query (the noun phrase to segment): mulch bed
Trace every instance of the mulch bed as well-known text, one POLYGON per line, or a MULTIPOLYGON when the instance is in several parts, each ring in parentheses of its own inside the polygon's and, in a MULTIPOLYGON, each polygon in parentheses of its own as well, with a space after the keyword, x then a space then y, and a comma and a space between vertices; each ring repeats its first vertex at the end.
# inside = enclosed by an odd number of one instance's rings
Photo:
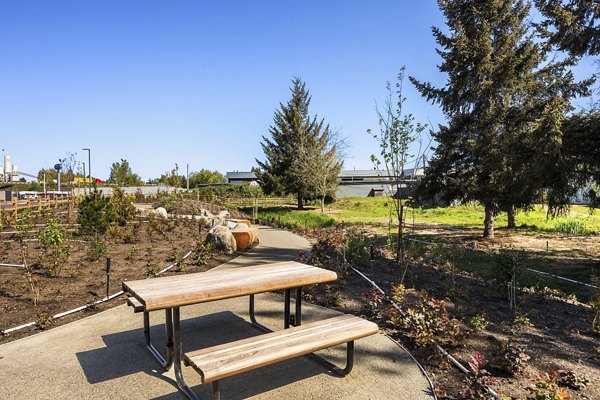
MULTIPOLYGON (((197 222, 185 219, 162 220, 155 217, 152 223, 139 219, 110 232, 102 243, 106 253, 99 256, 93 245, 87 238, 78 236, 76 227, 70 230, 68 244, 70 254, 57 277, 52 277, 47 270, 52 256, 43 252, 35 233, 27 234, 24 242, 19 234, 0 234, 0 263, 11 264, 23 264, 23 256, 32 269, 32 277, 39 292, 39 299, 34 306, 32 291, 24 268, 0 267, 0 331, 34 321, 38 322, 37 326, 23 329, 7 335, 0 335, 0 343, 5 343, 31 334, 37 331, 66 323, 93 313, 107 309, 123 302, 123 296, 67 317, 51 321, 48 317, 99 300, 106 296, 106 256, 111 258, 110 283, 110 294, 120 291, 122 281, 146 278, 180 259, 191 250, 195 250, 183 264, 174 268, 164 275, 205 271, 240 254, 229 255, 199 247, 207 230, 200 231, 197 222)), ((44 223, 46 218, 38 218, 35 223, 44 223)), ((62 215, 60 223, 70 223, 62 215)))
MULTIPOLYGON (((571 372, 575 380, 588 382, 577 390, 572 387, 559 388, 568 392, 571 399, 600 399, 600 335, 591 329, 595 311, 590 306, 554 293, 529 290, 518 292, 518 314, 528 317, 530 324, 517 327, 514 323, 515 313, 510 310, 505 288, 496 282, 486 282, 471 275, 451 271, 446 267, 433 264, 425 258, 412 262, 405 277, 406 299, 409 307, 413 298, 418 298, 424 291, 432 298, 442 301, 451 319, 455 320, 463 334, 446 337, 439 335, 434 339, 468 369, 473 356, 478 352, 489 362, 486 368, 491 377, 489 386, 506 398, 522 399, 531 398, 531 389, 544 378, 547 370, 571 372), (502 361, 499 357, 502 340, 513 338, 523 346, 530 360, 524 363, 524 370, 513 375, 505 372, 499 367, 502 361), (488 324, 483 330, 476 330, 470 323, 471 317, 483 315, 488 324)), ((349 313, 365 316, 379 323, 380 327, 410 350, 425 368, 432 379, 439 399, 477 398, 468 389, 469 385, 464 375, 431 345, 422 345, 416 342, 412 333, 389 322, 394 313, 386 300, 373 301, 372 286, 345 265, 340 252, 341 244, 335 240, 347 241, 347 230, 338 227, 325 231, 302 230, 315 245, 312 263, 335 270, 341 278, 336 283, 323 287, 314 287, 305 294, 306 299, 349 313)), ((374 281, 388 294, 393 293, 393 289, 401 280, 404 271, 392 260, 392 255, 379 253, 374 261, 356 267, 374 281)), ((481 398, 494 398, 487 394, 481 398)))

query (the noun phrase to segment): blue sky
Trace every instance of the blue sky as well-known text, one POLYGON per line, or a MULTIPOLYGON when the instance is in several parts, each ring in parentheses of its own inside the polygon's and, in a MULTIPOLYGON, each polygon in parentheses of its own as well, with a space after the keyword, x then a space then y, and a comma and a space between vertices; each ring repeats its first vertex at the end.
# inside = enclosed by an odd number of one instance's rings
MULTIPOLYGON (((276 107, 289 99, 290 80, 296 75, 305 81, 312 95, 311 109, 352 142, 345 168, 371 169, 370 155, 377 152, 377 144, 365 133, 368 128, 377 129, 374 101, 384 102, 386 81, 393 81, 401 65, 407 66, 407 73, 441 86, 445 78, 436 68, 439 62, 430 28, 445 24, 435 1, 238 1, 101 1, 33 1, 0 2, 0 147, 10 154, 20 170, 35 174, 41 168, 51 167, 68 152, 76 152, 79 160, 87 163, 87 153, 80 149, 91 148, 92 175, 107 179, 111 163, 124 158, 145 179, 156 177, 178 164, 183 174, 187 163, 192 171, 207 168, 221 171, 248 170, 255 165, 255 158, 263 159, 260 136, 267 135, 276 107)), ((423 122, 443 123, 443 117, 438 108, 429 104, 406 82, 405 86, 406 110, 423 122)), ((590 60, 586 60, 581 75, 594 71, 590 60)))

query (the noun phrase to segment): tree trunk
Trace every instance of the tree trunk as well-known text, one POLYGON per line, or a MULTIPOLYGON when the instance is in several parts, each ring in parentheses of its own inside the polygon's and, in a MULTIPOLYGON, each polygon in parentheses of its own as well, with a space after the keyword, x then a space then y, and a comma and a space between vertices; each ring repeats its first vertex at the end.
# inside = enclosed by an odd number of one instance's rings
POLYGON ((484 231, 483 235, 484 239, 493 239, 494 237, 494 212, 492 208, 492 207, 486 205, 485 208, 484 231))
POLYGON ((401 256, 404 256, 403 230, 403 205, 401 201, 400 200, 399 211, 399 223, 398 228, 397 247, 396 262, 399 262, 401 256))
POLYGON ((324 203, 325 197, 324 195, 321 199, 321 213, 324 213, 324 203))
POLYGON ((303 205, 303 196, 301 192, 298 192, 297 197, 297 207, 300 211, 301 210, 304 208, 303 205))
POLYGON ((514 207, 510 207, 507 213, 508 217, 508 222, 507 227, 510 229, 514 229, 516 228, 515 217, 515 209, 514 207))

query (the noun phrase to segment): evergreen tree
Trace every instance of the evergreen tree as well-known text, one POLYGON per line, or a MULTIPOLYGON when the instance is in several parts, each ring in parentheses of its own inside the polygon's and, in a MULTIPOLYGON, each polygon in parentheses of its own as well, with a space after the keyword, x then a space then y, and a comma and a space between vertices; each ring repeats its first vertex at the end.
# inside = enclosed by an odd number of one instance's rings
POLYGON ((264 162, 256 160, 259 167, 256 171, 257 178, 266 194, 297 194, 298 208, 302 210, 304 197, 323 193, 312 182, 310 174, 314 172, 308 165, 309 159, 311 165, 318 163, 330 166, 319 172, 326 182, 336 179, 342 165, 341 161, 331 162, 332 154, 337 154, 336 146, 332 139, 329 126, 325 124, 323 118, 319 121, 316 116, 311 118, 308 110, 311 98, 305 84, 298 78, 293 78, 292 83, 292 97, 286 104, 280 103, 280 108, 274 114, 274 124, 269 129, 272 138, 263 137, 262 147, 266 157, 264 162))
POLYGON ((550 43, 556 45, 560 50, 568 52, 574 56, 581 56, 587 54, 594 56, 600 54, 600 28, 599 24, 600 18, 600 3, 596 0, 535 0, 536 5, 542 14, 548 18, 540 25, 544 31, 545 36, 549 38, 550 43))
POLYGON ((464 2, 456 0, 440 0, 438 3, 445 16, 451 35, 447 35, 437 28, 433 28, 434 36, 442 49, 438 51, 443 59, 439 69, 448 75, 447 84, 442 88, 437 88, 428 83, 422 83, 411 77, 411 81, 428 100, 440 104, 447 118, 447 125, 441 127, 434 137, 438 144, 422 185, 422 191, 429 194, 441 194, 446 200, 477 201, 485 207, 484 238, 494 238, 494 216, 500 212, 529 207, 540 195, 543 188, 547 187, 549 179, 544 174, 543 166, 550 166, 555 172, 562 139, 560 123, 566 111, 570 109, 570 98, 575 94, 583 94, 588 83, 576 84, 568 68, 572 64, 571 60, 544 65, 548 48, 536 41, 528 18, 530 5, 522 1, 501 0, 464 2))

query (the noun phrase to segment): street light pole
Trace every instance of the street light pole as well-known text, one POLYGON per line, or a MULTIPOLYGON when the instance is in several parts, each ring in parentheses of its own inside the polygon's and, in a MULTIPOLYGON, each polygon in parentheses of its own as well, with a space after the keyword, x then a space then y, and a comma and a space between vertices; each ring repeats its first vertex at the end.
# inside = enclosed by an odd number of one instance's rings
MULTIPOLYGON (((89 148, 84 148, 81 150, 89 152, 88 153, 88 172, 90 181, 91 183, 91 176, 92 178, 91 171, 91 149, 89 148)), ((84 177, 85 179, 85 174, 84 177)))

